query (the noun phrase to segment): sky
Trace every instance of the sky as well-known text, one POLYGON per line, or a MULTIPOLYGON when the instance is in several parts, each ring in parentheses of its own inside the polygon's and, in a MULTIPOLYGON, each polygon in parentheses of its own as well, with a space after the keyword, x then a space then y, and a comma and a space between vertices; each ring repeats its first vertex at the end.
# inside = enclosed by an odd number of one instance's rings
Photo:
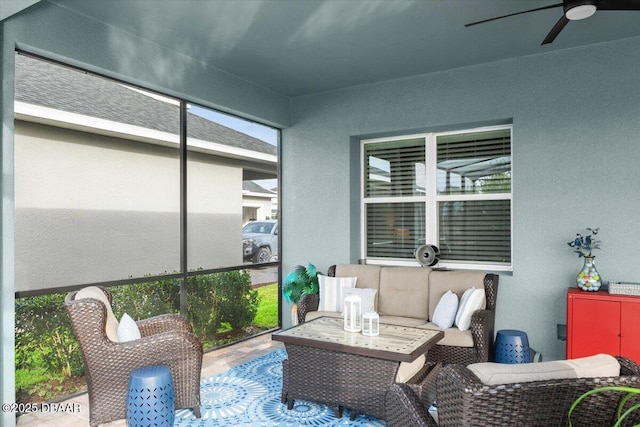
POLYGON ((190 105, 189 111, 192 113, 227 127, 238 131, 271 144, 277 147, 278 129, 272 128, 264 125, 212 110, 203 108, 198 106, 190 105))

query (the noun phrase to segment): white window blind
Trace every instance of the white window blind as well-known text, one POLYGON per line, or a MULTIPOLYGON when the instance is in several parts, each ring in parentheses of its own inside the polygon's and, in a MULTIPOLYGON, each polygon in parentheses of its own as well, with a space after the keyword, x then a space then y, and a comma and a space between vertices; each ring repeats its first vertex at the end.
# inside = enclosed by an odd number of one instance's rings
POLYGON ((365 197, 396 197, 424 195, 425 190, 424 185, 425 144, 423 138, 393 141, 365 145, 365 174, 366 180, 365 197))
POLYGON ((474 261, 503 264, 511 261, 511 129, 498 129, 486 131, 436 135, 437 153, 438 237, 442 260, 467 261, 474 261))
POLYGON ((399 203, 376 203, 368 204, 366 213, 367 223, 367 255, 371 257, 411 258, 416 247, 425 243, 425 205, 422 201, 417 203, 405 202, 399 203))
POLYGON ((362 155, 363 173, 363 257, 369 261, 386 260, 412 261, 414 250, 422 244, 433 243, 441 248, 441 265, 469 266, 476 268, 481 264, 509 270, 511 262, 511 126, 442 133, 417 135, 404 137, 363 141, 362 155))

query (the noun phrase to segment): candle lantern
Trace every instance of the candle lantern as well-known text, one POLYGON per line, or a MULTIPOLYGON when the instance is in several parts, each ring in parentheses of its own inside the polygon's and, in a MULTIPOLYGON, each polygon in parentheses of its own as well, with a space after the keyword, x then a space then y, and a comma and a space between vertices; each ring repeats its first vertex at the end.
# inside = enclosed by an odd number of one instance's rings
POLYGON ((350 332, 360 332, 362 327, 362 299, 360 296, 351 294, 347 296, 344 300, 344 330, 350 332))
POLYGON ((379 315, 375 311, 371 311, 363 314, 362 319, 363 317, 362 324, 362 334, 369 336, 375 336, 379 335, 379 315))

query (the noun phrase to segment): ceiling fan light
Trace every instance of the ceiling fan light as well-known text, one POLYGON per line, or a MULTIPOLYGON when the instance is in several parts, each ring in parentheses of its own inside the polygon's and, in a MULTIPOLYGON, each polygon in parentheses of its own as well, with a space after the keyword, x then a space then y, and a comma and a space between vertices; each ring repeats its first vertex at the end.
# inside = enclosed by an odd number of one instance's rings
POLYGON ((593 15, 596 11, 597 7, 591 4, 585 4, 583 5, 579 5, 572 8, 568 9, 565 13, 566 18, 570 20, 580 20, 585 19, 593 15))

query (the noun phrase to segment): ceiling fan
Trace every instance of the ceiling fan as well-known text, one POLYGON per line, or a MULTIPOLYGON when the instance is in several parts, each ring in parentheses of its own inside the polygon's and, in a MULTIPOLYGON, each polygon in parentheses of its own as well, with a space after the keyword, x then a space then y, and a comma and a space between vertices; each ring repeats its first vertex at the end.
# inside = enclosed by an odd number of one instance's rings
POLYGON ((561 7, 563 8, 563 15, 552 28, 542 43, 542 45, 552 43, 558 35, 571 20, 579 20, 587 18, 591 16, 598 10, 620 11, 633 10, 640 10, 640 0, 563 0, 563 2, 546 6, 505 15, 466 24, 465 27, 468 27, 512 16, 543 10, 561 7))

